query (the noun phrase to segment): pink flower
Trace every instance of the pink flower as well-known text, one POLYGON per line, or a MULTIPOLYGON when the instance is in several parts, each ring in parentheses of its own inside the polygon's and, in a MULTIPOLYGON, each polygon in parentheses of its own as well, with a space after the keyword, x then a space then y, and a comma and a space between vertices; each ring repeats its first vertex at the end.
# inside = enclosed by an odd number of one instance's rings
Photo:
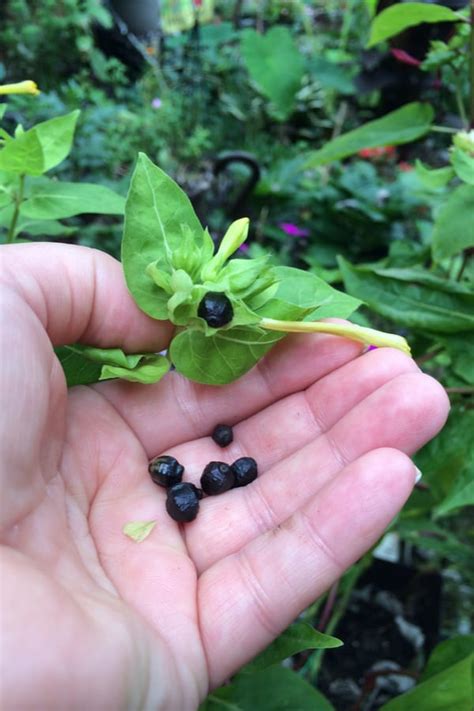
POLYGON ((308 229, 301 228, 294 224, 290 223, 283 222, 278 225, 287 235, 295 237, 307 237, 310 233, 308 229))
POLYGON ((151 104, 152 108, 157 109, 161 108, 162 104, 162 100, 160 98, 156 97, 151 101, 151 104))

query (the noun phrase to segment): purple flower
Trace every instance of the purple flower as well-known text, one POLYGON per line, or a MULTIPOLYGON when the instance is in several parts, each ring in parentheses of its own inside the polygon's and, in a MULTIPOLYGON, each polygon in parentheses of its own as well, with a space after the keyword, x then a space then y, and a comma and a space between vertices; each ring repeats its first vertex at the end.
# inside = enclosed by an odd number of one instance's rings
POLYGON ((374 345, 369 345, 367 349, 367 351, 369 351, 376 350, 378 347, 374 345))
POLYGON ((278 225, 287 235, 295 237, 307 237, 310 233, 308 229, 303 229, 292 223, 283 222, 278 225))
POLYGON ((160 98, 156 97, 151 101, 151 104, 152 108, 157 109, 161 108, 162 104, 162 100, 160 98))
POLYGON ((243 253, 248 252, 249 248, 249 247, 247 244, 243 243, 243 245, 242 243, 238 249, 238 251, 243 252, 243 253))

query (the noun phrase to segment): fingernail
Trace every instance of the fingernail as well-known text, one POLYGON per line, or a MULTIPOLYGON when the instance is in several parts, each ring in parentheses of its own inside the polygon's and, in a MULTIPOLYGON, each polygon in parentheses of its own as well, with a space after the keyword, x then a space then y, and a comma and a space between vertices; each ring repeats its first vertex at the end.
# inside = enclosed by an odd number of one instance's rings
POLYGON ((415 466, 416 477, 415 480, 415 484, 418 484, 422 477, 422 473, 419 468, 415 466))

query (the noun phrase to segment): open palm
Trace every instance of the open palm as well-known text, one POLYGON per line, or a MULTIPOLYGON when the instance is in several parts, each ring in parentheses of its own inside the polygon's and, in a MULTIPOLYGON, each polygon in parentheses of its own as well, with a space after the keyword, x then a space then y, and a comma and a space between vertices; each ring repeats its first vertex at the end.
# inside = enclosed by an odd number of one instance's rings
POLYGON ((2 697, 7 708, 166 709, 180 711, 193 710, 207 693, 263 648, 374 543, 406 500, 414 484, 415 471, 409 456, 442 428, 449 407, 443 389, 401 353, 385 349, 362 354, 359 344, 328 336, 289 336, 246 376, 226 387, 195 386, 174 372, 153 387, 114 382, 68 390, 51 346, 80 340, 95 346, 122 346, 126 351, 161 350, 169 339, 171 326, 153 321, 137 310, 126 290, 119 263, 103 254, 83 248, 47 245, 3 247, 1 411, 2 533, 2 697), (160 453, 174 454, 185 467, 184 479, 197 483, 204 465, 213 458, 230 462, 244 454, 257 458, 261 476, 250 486, 203 500, 197 520, 181 528, 165 514, 165 491, 154 485, 147 474, 148 459, 160 453), (152 535, 139 545, 122 534, 122 526, 129 521, 157 519, 152 535), (207 436, 219 421, 234 425, 234 443, 223 451, 207 436))

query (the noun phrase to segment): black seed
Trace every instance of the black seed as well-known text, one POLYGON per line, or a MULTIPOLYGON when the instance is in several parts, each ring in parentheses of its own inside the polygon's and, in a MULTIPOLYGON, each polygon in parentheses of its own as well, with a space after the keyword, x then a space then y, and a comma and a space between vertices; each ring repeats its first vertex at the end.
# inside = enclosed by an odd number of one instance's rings
POLYGON ((205 294, 198 307, 197 313, 199 317, 203 318, 209 326, 216 328, 222 327, 230 322, 233 317, 233 308, 230 300, 224 293, 220 292, 209 291, 205 294))
POLYGON ((222 447, 228 446, 233 440, 233 432, 231 427, 227 425, 222 424, 218 424, 214 429, 212 433, 212 438, 216 444, 222 447))
POLYGON ((199 500, 201 497, 197 488, 193 484, 189 483, 181 482, 169 488, 167 493, 166 508, 167 512, 175 521, 182 522, 190 522, 196 518, 199 508, 199 500))
POLYGON ((231 466, 235 479, 234 487, 239 487, 247 485, 256 479, 258 474, 257 465, 256 461, 251 457, 243 457, 236 460, 231 466))
POLYGON ((154 458, 149 464, 148 469, 154 483, 167 488, 179 483, 181 481, 184 470, 184 468, 174 457, 165 455, 154 458))
POLYGON ((227 463, 212 461, 204 468, 201 478, 201 486, 204 492, 209 495, 215 495, 220 494, 232 488, 234 484, 234 474, 231 468, 227 463))

